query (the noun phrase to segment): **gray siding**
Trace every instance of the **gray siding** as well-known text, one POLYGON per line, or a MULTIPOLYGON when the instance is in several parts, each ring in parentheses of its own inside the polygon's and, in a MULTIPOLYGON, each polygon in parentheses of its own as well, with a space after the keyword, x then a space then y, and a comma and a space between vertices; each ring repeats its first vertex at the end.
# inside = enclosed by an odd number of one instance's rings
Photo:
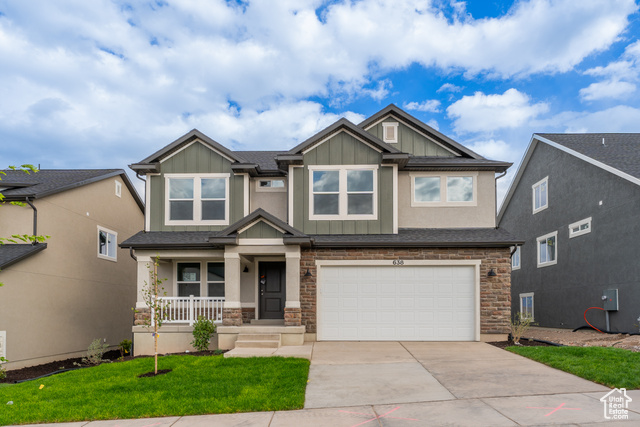
POLYGON ((231 162, 217 153, 201 144, 196 142, 165 161, 161 165, 161 174, 157 176, 150 176, 151 181, 150 204, 150 227, 151 231, 217 231, 226 228, 226 226, 169 226, 165 225, 164 213, 165 209, 165 174, 176 173, 230 173, 229 187, 229 225, 244 217, 244 177, 240 175, 234 175, 231 169, 231 162))
POLYGON ((454 157, 454 154, 410 128, 395 118, 389 117, 366 131, 370 133, 382 140, 383 140, 383 128, 382 123, 387 122, 398 122, 398 143, 392 143, 391 145, 403 152, 412 154, 418 156, 454 157))
MULTIPOLYGON (((584 325, 583 313, 590 306, 602 307, 601 295, 604 289, 614 288, 619 290, 620 311, 611 313, 611 329, 615 331, 638 331, 637 319, 640 315, 640 265, 638 257, 640 250, 640 187, 543 143, 538 143, 499 225, 527 242, 521 249, 521 269, 512 271, 512 313, 520 311, 519 293, 534 292, 534 309, 535 321, 539 326, 572 328, 584 325), (536 238, 558 230, 557 264, 537 269, 537 255, 536 238), (549 208, 532 215, 532 185, 547 176, 549 177, 549 208), (567 225, 592 216, 592 232, 570 239, 567 225)), ((593 310, 588 313, 589 321, 597 327, 605 328, 604 311, 593 310)))
POLYGON ((278 238, 282 238, 283 234, 279 231, 275 229, 263 221, 260 221, 248 229, 239 234, 238 238, 249 238, 253 239, 258 238, 271 239, 278 238))
POLYGON ((294 221, 293 226, 308 234, 388 234, 393 233, 393 205, 389 202, 392 198, 393 171, 391 167, 379 167, 377 172, 378 180, 378 220, 317 221, 309 219, 309 165, 381 165, 381 154, 348 134, 341 132, 304 155, 304 168, 294 168, 294 221))

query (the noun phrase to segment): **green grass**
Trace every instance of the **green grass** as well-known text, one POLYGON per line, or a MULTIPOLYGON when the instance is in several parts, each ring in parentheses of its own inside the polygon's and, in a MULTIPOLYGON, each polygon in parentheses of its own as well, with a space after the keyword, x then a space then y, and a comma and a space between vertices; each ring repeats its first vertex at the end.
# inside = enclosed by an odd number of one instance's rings
POLYGON ((309 367, 309 361, 304 359, 284 358, 229 358, 206 356, 165 356, 159 358, 159 369, 173 369, 169 373, 155 377, 141 378, 136 376, 153 370, 153 358, 142 358, 63 373, 41 379, 0 388, 0 425, 15 424, 151 417, 298 409, 303 407, 309 367), (13 405, 7 405, 7 401, 13 401, 13 405))
POLYGON ((602 384, 612 388, 619 388, 636 389, 640 388, 640 353, 622 349, 597 347, 523 347, 511 346, 507 350, 594 382, 602 384))

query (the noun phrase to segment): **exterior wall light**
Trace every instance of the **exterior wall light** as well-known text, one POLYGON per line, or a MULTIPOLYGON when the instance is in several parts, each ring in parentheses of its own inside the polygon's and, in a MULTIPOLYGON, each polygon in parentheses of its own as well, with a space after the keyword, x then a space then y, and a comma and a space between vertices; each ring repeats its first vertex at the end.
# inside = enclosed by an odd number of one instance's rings
POLYGON ((492 277, 497 276, 497 273, 493 270, 495 269, 491 268, 487 275, 488 277, 492 277))

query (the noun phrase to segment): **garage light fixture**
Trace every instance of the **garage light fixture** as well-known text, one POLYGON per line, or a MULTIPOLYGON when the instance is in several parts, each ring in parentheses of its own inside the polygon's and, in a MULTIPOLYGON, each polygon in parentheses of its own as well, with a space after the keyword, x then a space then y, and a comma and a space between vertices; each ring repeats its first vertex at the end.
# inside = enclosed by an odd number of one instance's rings
POLYGON ((487 277, 492 277, 497 276, 497 274, 492 267, 488 273, 487 277))
POLYGON ((313 275, 311 274, 309 269, 307 269, 306 274, 305 272, 304 277, 310 277, 313 275))

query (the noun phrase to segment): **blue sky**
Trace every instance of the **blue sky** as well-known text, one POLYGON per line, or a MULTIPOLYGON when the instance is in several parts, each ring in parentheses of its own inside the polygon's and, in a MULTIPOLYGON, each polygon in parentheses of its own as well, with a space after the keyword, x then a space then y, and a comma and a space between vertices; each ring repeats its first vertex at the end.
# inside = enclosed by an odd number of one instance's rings
POLYGON ((634 0, 550 0, 508 1, 389 0, 365 1, 276 0, 255 1, 189 0, 176 1, 64 0, 0 0, 0 141, 3 165, 31 163, 47 168, 126 168, 195 127, 224 145, 236 150, 287 149, 344 116, 356 123, 392 103, 489 158, 515 162, 510 174, 499 182, 499 196, 504 194, 533 132, 640 132, 640 28, 638 6, 634 0))

